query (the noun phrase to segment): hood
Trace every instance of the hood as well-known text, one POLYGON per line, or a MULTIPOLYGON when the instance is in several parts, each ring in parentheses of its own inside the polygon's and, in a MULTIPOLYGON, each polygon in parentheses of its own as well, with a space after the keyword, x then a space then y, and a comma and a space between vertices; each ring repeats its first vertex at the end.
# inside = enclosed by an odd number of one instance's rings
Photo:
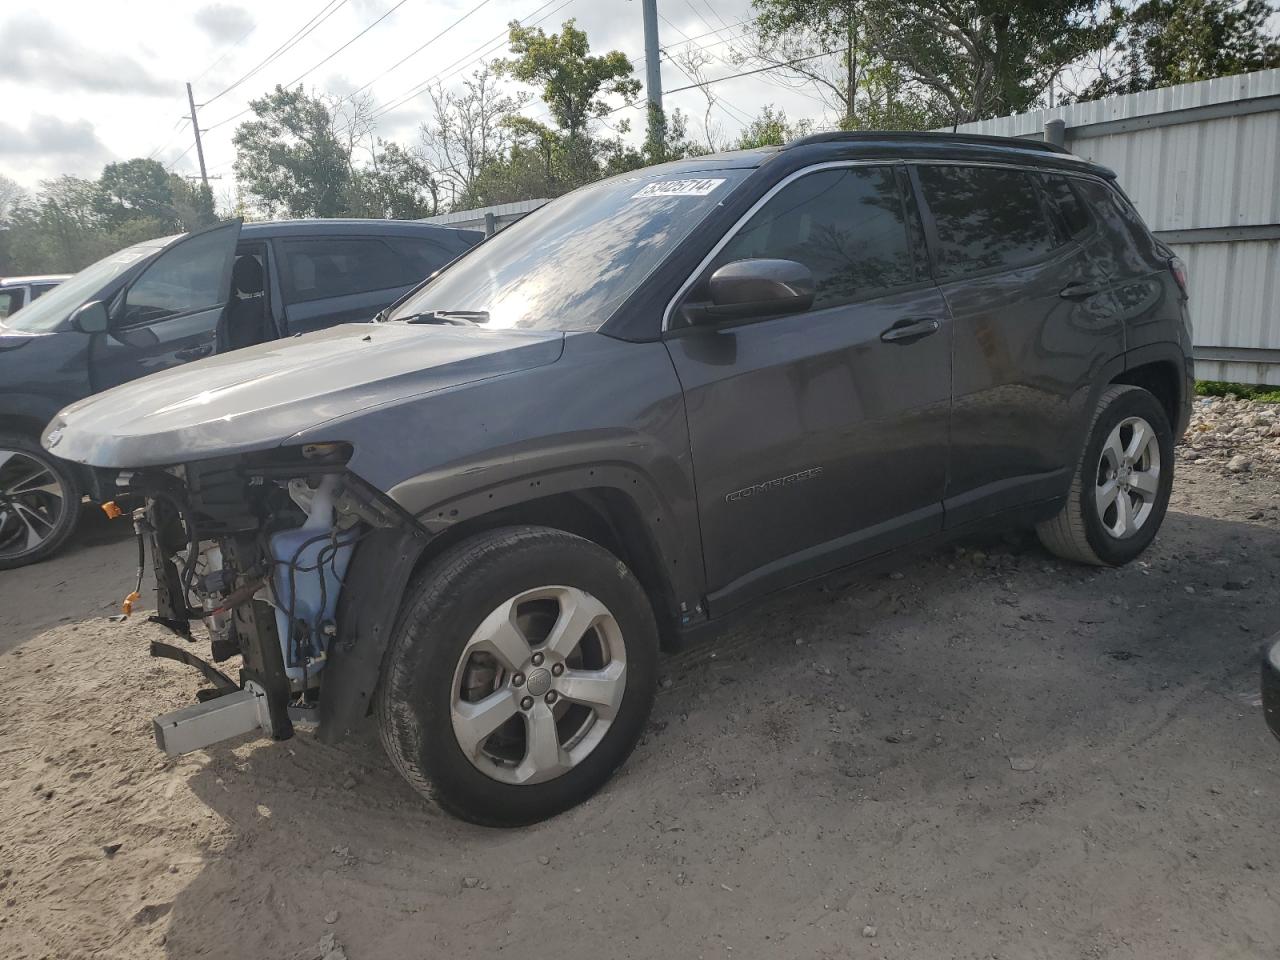
POLYGON ((244 349, 167 370, 115 388, 66 407, 52 420, 44 436, 44 446, 62 458, 95 466, 125 468, 164 465, 273 447, 307 428, 375 406, 555 362, 563 349, 562 332, 491 330, 475 327, 365 323, 348 325, 244 349))

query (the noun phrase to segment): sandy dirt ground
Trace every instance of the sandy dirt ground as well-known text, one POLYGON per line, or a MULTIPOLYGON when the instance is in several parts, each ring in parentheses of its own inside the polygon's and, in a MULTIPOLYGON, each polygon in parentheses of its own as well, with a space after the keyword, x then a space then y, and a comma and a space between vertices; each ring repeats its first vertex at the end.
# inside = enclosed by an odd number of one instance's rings
POLYGON ((1224 460, 1183 449, 1171 512, 1153 549, 1127 569, 1098 571, 1059 564, 1030 541, 984 542, 904 561, 894 573, 833 580, 779 597, 719 638, 665 660, 663 687, 645 740, 617 777, 593 800, 556 820, 516 832, 474 828, 433 812, 394 774, 372 736, 331 749, 302 734, 282 745, 247 739, 171 762, 155 752, 150 717, 190 702, 199 683, 191 669, 145 656, 155 626, 104 622, 132 578, 133 544, 97 522, 64 558, 0 577, 0 954, 7 958, 454 958, 974 958, 1275 958, 1280 950, 1280 746, 1263 727, 1258 697, 1258 645, 1280 627, 1280 471, 1269 463, 1232 473, 1224 460))

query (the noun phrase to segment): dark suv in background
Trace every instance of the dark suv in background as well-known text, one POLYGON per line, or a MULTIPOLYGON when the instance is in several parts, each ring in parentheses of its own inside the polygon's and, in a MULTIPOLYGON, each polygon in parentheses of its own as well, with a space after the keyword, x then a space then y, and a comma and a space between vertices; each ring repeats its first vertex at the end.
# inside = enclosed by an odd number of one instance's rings
POLYGON ((244 656, 238 682, 178 646, 152 649, 201 666, 222 695, 155 721, 158 742, 174 755, 258 727, 280 740, 307 719, 330 741, 372 716, 392 761, 415 788, 464 818, 491 824, 524 824, 562 811, 599 787, 638 741, 655 692, 660 641, 672 646, 779 589, 906 547, 997 524, 1034 525, 1051 552, 1086 564, 1121 565, 1144 551, 1162 524, 1173 480, 1173 447, 1188 421, 1193 370, 1183 267, 1147 230, 1109 171, 1047 145, 979 137, 861 133, 813 136, 782 148, 703 157, 614 177, 559 198, 462 257, 371 325, 343 327, 221 357, 109 392, 61 411, 43 438, 48 449, 94 468, 99 487, 147 514, 160 620, 184 637, 202 615, 215 661, 244 656))
POLYGON ((81 472, 46 455, 39 447, 39 433, 58 409, 75 400, 159 370, 229 350, 347 322, 367 320, 483 238, 483 234, 414 222, 377 220, 312 220, 242 224, 238 219, 195 233, 143 242, 110 255, 61 283, 50 277, 42 296, 11 317, 0 316, 0 571, 49 557, 72 535, 85 482, 81 472))

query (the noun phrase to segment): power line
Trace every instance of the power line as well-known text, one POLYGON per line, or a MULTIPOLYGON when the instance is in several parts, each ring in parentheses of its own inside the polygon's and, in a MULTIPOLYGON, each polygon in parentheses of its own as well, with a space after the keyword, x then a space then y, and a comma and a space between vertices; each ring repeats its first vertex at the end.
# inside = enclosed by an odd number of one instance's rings
POLYGON ((185 123, 190 122, 188 117, 180 117, 175 123, 169 136, 161 145, 148 152, 147 159, 153 159, 170 145, 176 139, 179 134, 181 126, 185 123))
POLYGON ((289 51, 348 2, 348 0, 326 0, 325 4, 315 15, 265 58, 239 78, 200 105, 206 107, 234 89, 289 51))
MULTIPOLYGON (((678 27, 662 14, 658 14, 665 23, 679 34, 684 37, 692 43, 692 39, 678 27)), ((668 54, 668 62, 670 62, 679 69, 682 74, 686 76, 687 79, 693 82, 695 78, 682 68, 680 64, 676 61, 668 54)), ((745 117, 746 113, 740 110, 725 98, 720 98, 724 101, 725 107, 729 108, 745 117)), ((721 58, 712 58, 725 62, 727 66, 729 64, 721 58)), ((706 48, 699 45, 695 45, 700 49, 705 50, 706 48)), ((670 93, 674 91, 666 91, 670 93)), ((707 25, 710 26, 709 22, 707 25)))
MULTIPOLYGON (((395 110, 419 96, 434 82, 442 82, 461 72, 501 47, 506 42, 509 32, 505 30, 444 68, 440 72, 416 85, 404 94, 395 98, 393 102, 378 108, 373 114, 371 119, 377 119, 395 110)), ((559 5, 539 18, 526 25, 532 26, 542 22, 562 10, 575 0, 562 0, 559 5)), ((556 1, 548 1, 515 22, 523 24, 556 1)))
MULTIPOLYGON (((815 95, 810 94, 791 85, 780 79, 770 77, 766 79, 774 85, 796 93, 804 97, 822 105, 825 107, 825 102, 815 95)), ((682 36, 684 36, 692 42, 692 39, 673 23, 665 17, 661 18, 674 30, 682 36)), ((713 60, 717 60, 727 66, 734 66, 732 62, 722 57, 711 55, 713 60)), ((696 44, 697 48, 709 54, 709 48, 718 44, 696 44)), ((705 23, 710 27, 710 23, 703 17, 689 4, 691 10, 705 23)), ((719 43, 728 42, 720 39, 719 43)), ((709 7, 714 15, 714 9, 709 7)), ((712 31, 716 35, 719 31, 712 31)), ((686 0, 687 5, 690 0, 686 0)), ((694 80, 690 76, 689 80, 694 80)))
MULTIPOLYGON (((704 87, 717 83, 788 67, 798 63, 830 55, 839 51, 824 51, 797 58, 781 63, 768 65, 758 68, 694 83, 664 91, 665 94, 673 94, 704 87)), ((614 109, 608 115, 618 112, 629 107, 635 107, 640 105, 628 103, 614 109)))
POLYGON ((781 63, 766 65, 766 66, 721 77, 716 78, 682 87, 671 89, 667 93, 676 93, 725 81, 736 79, 790 66, 799 63, 825 56, 830 56, 839 51, 824 51, 797 58, 781 63))
POLYGON ((198 81, 208 74, 211 70, 223 61, 234 49, 238 47, 251 35, 255 32, 257 28, 256 22, 249 30, 238 39, 226 47, 219 57, 207 66, 200 74, 195 77, 193 82, 198 81))
POLYGON ((401 0, 386 11, 353 37, 348 40, 334 51, 285 85, 287 88, 291 88, 304 78, 324 64, 328 62, 362 37, 405 4, 409 0, 401 0))
POLYGON ((422 51, 427 47, 471 16, 492 0, 480 0, 482 1, 439 33, 390 66, 351 94, 350 99, 354 97, 422 51))
POLYGON ((194 140, 191 144, 186 147, 176 158, 168 164, 166 169, 171 172, 180 160, 182 160, 195 146, 194 140))

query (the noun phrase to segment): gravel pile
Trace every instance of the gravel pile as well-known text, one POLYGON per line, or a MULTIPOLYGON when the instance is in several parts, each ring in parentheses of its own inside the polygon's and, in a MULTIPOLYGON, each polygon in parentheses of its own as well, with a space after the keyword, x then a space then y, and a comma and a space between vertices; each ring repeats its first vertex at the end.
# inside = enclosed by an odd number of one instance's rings
POLYGON ((1231 473, 1245 473, 1256 470, 1272 473, 1280 472, 1280 404, 1235 399, 1229 395, 1224 398, 1198 398, 1194 403, 1191 420, 1181 448, 1182 457, 1192 462, 1223 466, 1231 473))

